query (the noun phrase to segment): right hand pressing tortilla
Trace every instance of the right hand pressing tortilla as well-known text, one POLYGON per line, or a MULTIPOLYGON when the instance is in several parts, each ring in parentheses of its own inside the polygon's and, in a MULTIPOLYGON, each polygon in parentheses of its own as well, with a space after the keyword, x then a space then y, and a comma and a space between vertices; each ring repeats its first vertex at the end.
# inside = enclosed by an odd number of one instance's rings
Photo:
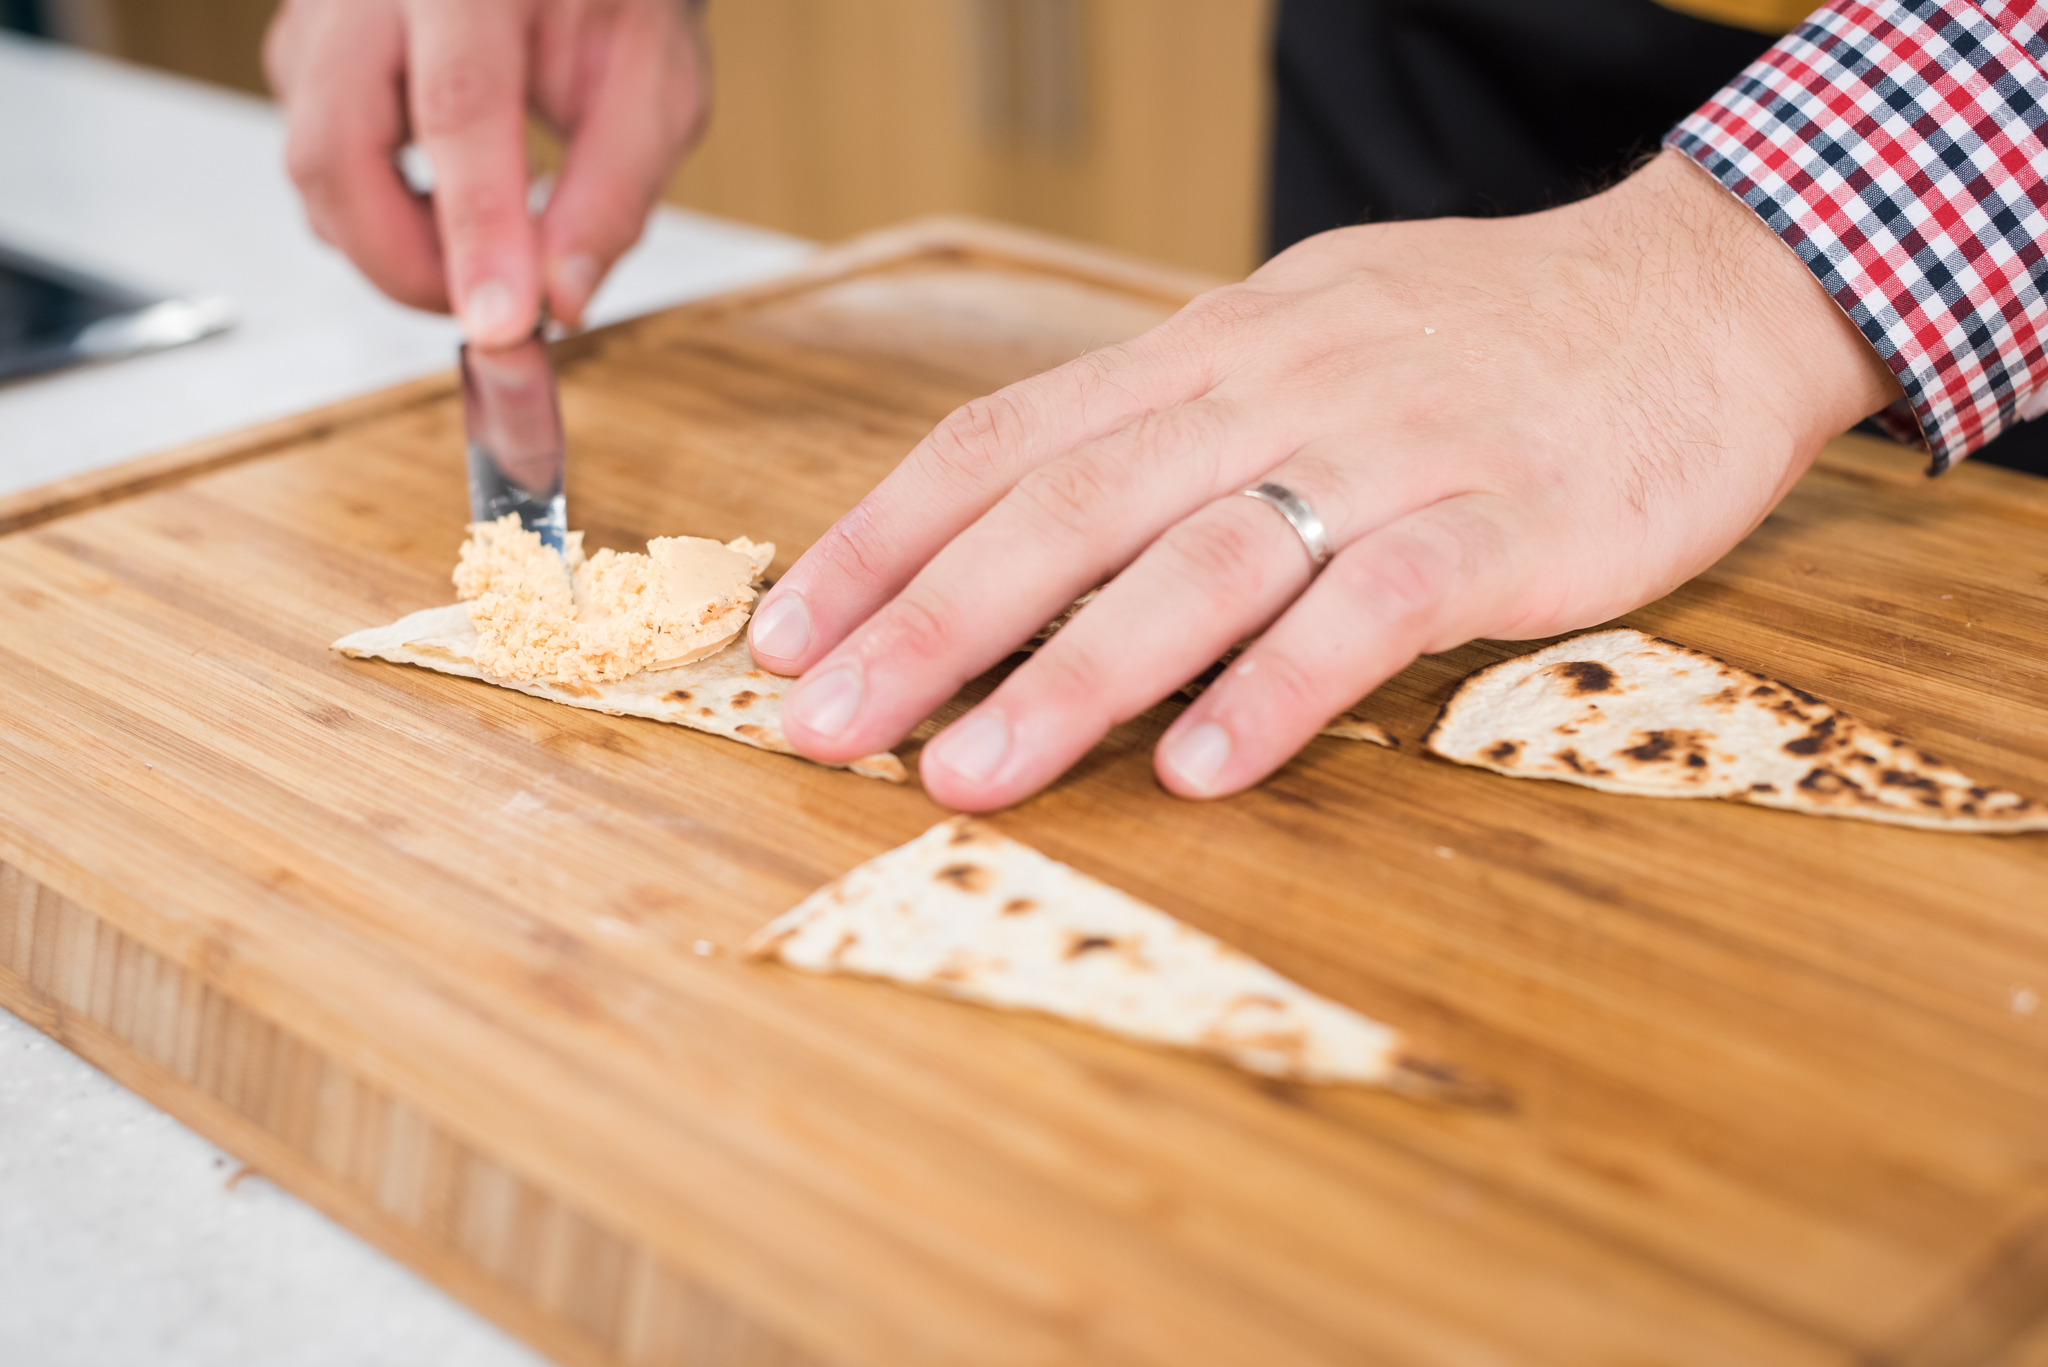
POLYGON ((892 748, 966 682, 1003 659, 1086 590, 1110 581, 1057 635, 922 750, 919 781, 938 802, 968 811, 1007 806, 1048 785, 1118 724, 1173 693, 1242 639, 1258 637, 1163 734, 1154 764, 1166 788, 1197 799, 1239 792, 1277 768, 1336 715, 1416 658, 1479 637, 1528 640, 1583 628, 1658 598, 1710 565, 1761 521, 1831 436, 1900 396, 1891 370, 1793 252, 1740 201, 1679 154, 1666 153, 1608 192, 1563 208, 1517 218, 1396 223, 1333 230, 1291 247, 1243 282, 1202 295, 1165 324, 958 409, 782 576, 751 622, 752 652, 766 669, 804 677, 785 697, 784 734, 801 754, 834 763, 892 748), (1321 516, 1334 557, 1317 577, 1304 540, 1273 507, 1238 495, 1268 480, 1288 487, 1321 516))
POLYGON ((695 0, 287 0, 264 45, 266 70, 289 118, 287 162, 317 235, 344 252, 385 293, 409 306, 457 312, 471 341, 485 347, 508 345, 531 332, 543 297, 556 318, 575 324, 613 261, 636 241, 655 198, 701 127, 707 82, 695 0), (551 200, 537 223, 529 217, 524 118, 529 106, 568 140, 567 160, 551 200), (417 141, 434 167, 436 186, 430 201, 410 192, 394 160, 404 144, 417 141))

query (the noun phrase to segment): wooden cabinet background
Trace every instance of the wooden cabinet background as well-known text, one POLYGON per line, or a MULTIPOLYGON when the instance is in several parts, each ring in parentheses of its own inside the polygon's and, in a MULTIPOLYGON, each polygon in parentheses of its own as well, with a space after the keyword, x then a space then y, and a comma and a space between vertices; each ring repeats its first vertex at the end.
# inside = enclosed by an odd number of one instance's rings
MULTIPOLYGON (((669 189, 676 203, 814 238, 835 239, 918 214, 959 210, 1035 226, 1215 273, 1238 276, 1256 263, 1263 227, 1269 0, 712 0, 708 10, 717 91, 711 132, 669 189)), ((121 56, 248 89, 262 89, 256 50, 274 0, 92 0, 103 42, 121 56)))
POLYGON ((1219 273, 1241 274, 1252 266, 1262 229, 1266 128, 1266 0, 714 0, 709 15, 718 86, 714 123, 703 147, 674 182, 678 202, 816 237, 837 238, 916 213, 959 209, 1035 226, 1219 273))

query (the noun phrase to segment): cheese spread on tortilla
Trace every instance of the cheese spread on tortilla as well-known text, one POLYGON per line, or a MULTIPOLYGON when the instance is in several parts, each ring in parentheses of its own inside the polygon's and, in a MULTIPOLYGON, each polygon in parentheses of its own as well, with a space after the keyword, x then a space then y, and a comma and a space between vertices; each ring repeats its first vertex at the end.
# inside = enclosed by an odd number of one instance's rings
POLYGON ((732 641, 743 629, 756 595, 752 585, 771 561, 775 547, 740 538, 725 544, 696 536, 655 538, 645 554, 607 550, 585 557, 581 532, 570 533, 559 556, 510 513, 496 522, 472 524, 452 579, 478 633, 473 662, 488 674, 504 679, 603 683, 704 658, 732 641))

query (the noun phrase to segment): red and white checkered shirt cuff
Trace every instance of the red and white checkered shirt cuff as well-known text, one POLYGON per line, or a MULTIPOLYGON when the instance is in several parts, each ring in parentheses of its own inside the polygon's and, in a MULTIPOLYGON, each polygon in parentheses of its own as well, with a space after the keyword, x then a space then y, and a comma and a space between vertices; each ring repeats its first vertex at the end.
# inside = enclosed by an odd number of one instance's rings
POLYGON ((2010 423, 2048 411, 2048 297, 2048 38, 2048 0, 1836 0, 1810 17, 1666 137, 1737 195, 1798 254, 1898 376, 1907 397, 1880 417, 1889 430, 1930 449, 1934 474, 1984 444, 2010 423))

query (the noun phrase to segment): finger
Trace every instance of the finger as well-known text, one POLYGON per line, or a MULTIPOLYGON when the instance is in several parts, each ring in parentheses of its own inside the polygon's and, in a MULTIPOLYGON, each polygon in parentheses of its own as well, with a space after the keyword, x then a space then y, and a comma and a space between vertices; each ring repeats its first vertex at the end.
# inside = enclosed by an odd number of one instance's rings
MULTIPOLYGON (((1278 510, 1233 491, 1167 530, 1084 610, 980 704, 928 744, 920 757, 920 781, 940 801, 960 809, 981 810, 1014 803, 1053 780, 1118 724, 1167 696, 1268 623, 1308 585, 1315 567, 1301 538, 1278 510)), ((1284 483, 1322 516, 1329 544, 1340 548, 1410 510, 1419 485, 1382 461, 1329 461, 1311 447, 1262 477, 1284 483)))
POLYGON ((1119 724, 1167 696, 1266 624, 1307 586, 1313 565, 1293 530, 1269 508, 1245 498, 1226 495, 1169 529, 1091 603, 985 700, 931 741, 920 754, 919 781, 938 802, 958 810, 987 810, 1017 802, 1056 778, 1119 724))
POLYGON ((539 229, 545 283, 553 315, 575 326, 611 265, 638 240, 652 206, 697 132, 705 87, 692 31, 678 8, 647 5, 584 11, 577 32, 542 36, 544 60, 567 68, 543 73, 543 101, 571 136, 565 162, 539 229))
POLYGON ((265 47, 270 79, 288 108, 286 167, 302 196, 313 232, 348 256, 381 291, 404 304, 436 311, 447 307, 445 271, 430 208, 406 187, 393 158, 405 138, 403 25, 396 8, 373 4, 316 7, 298 6, 282 14, 265 47))
POLYGON ((1340 552, 1298 601, 1171 725, 1157 748, 1156 769, 1163 785, 1183 797, 1216 797, 1249 787, 1285 762, 1336 714, 1424 653, 1447 649, 1513 621, 1517 602, 1529 583, 1518 540, 1504 527, 1502 499, 1490 494, 1463 494, 1443 499, 1367 535, 1340 552))
POLYGON ((770 668, 788 674, 807 671, 854 628, 901 591, 954 537, 994 506, 1026 473, 1076 448, 1204 396, 1211 388, 1224 360, 1192 350, 1164 327, 1131 342, 1104 349, 965 405, 939 424, 891 474, 805 553, 760 604, 749 639, 755 655, 770 668))
POLYGON ((408 85, 414 134, 435 169, 434 209, 448 268, 449 290, 469 341, 485 348, 509 346, 533 331, 539 298, 535 233, 527 211, 528 177, 523 122, 529 6, 504 0, 423 0, 408 7, 408 85))
POLYGON ((1030 473, 992 509, 933 558, 909 585, 821 661, 791 693, 784 717, 786 733, 799 750, 818 758, 870 753, 893 744, 970 678, 1001 658, 1081 593, 1123 567, 1170 525, 1285 456, 1275 445, 1285 434, 1246 429, 1228 400, 1214 395, 1156 414, 1030 473))

